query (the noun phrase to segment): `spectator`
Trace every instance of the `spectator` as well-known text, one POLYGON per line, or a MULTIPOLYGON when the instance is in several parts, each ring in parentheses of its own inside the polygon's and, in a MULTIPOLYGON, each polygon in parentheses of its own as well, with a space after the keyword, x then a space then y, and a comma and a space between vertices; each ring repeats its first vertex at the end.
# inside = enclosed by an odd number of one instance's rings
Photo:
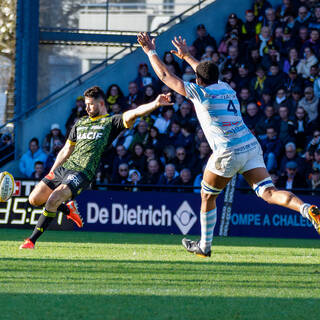
POLYGON ((137 184, 138 186, 141 179, 141 175, 139 171, 135 169, 131 169, 129 172, 128 179, 127 179, 129 183, 131 186, 128 191, 135 192, 139 191, 137 184))
POLYGON ((129 149, 132 150, 133 145, 134 145, 137 143, 141 143, 142 145, 146 145, 149 137, 148 128, 148 124, 146 121, 142 120, 141 119, 137 126, 134 134, 130 136, 127 137, 126 145, 129 145, 129 149))
POLYGON ((36 161, 34 165, 34 170, 31 175, 31 178, 35 180, 42 180, 45 176, 46 174, 44 164, 42 161, 36 161))
POLYGON ((284 86, 284 84, 287 80, 287 75, 283 72, 281 71, 280 73, 279 65, 276 63, 272 63, 269 69, 269 72, 267 78, 265 82, 265 88, 266 88, 272 93, 270 94, 275 94, 276 92, 279 88, 284 86))
POLYGON ((240 89, 239 97, 238 101, 239 99, 241 113, 244 114, 246 113, 247 106, 252 99, 249 88, 244 87, 240 89))
POLYGON ((187 153, 184 147, 178 147, 176 150, 176 156, 173 162, 177 171, 179 172, 184 168, 191 168, 193 164, 191 164, 187 156, 187 153))
POLYGON ((267 26, 270 30, 272 35, 274 33, 276 29, 280 24, 279 23, 276 19, 276 16, 275 9, 274 9, 271 7, 270 7, 265 10, 265 16, 263 19, 263 26, 267 26))
POLYGON ((25 153, 22 156, 19 163, 19 167, 20 171, 23 175, 30 178, 34 170, 34 166, 37 161, 41 161, 41 162, 45 163, 47 156, 42 150, 39 146, 39 140, 36 138, 32 138, 29 143, 29 150, 25 153))
POLYGON ((179 109, 175 114, 173 117, 174 121, 176 121, 178 122, 183 126, 187 124, 190 124, 195 126, 197 121, 195 117, 193 116, 192 111, 192 105, 190 101, 186 100, 181 104, 181 105, 179 109))
POLYGON ((202 141, 204 142, 201 142, 198 149, 197 150, 197 155, 194 162, 195 162, 195 166, 192 169, 193 176, 194 176, 202 172, 203 167, 207 164, 209 158, 212 152, 209 145, 207 141, 202 141))
POLYGON ((302 50, 303 50, 307 47, 310 47, 314 53, 318 53, 320 48, 320 39, 319 34, 320 30, 314 29, 315 30, 311 30, 310 34, 310 38, 304 43, 301 49, 302 50))
POLYGON ((306 149, 307 151, 308 152, 312 154, 320 147, 320 129, 318 129, 313 132, 313 136, 311 140, 308 144, 306 149))
POLYGON ((272 43, 271 30, 266 26, 265 26, 261 28, 261 31, 257 39, 257 44, 259 48, 259 54, 262 58, 268 51, 268 45, 272 45, 272 43))
POLYGON ((274 107, 271 105, 267 105, 264 110, 264 114, 260 119, 256 125, 255 128, 256 135, 261 139, 265 138, 266 134, 267 127, 271 127, 275 128, 275 131, 278 131, 278 126, 279 118, 275 113, 274 107))
POLYGON ((203 142, 207 142, 206 138, 203 131, 201 127, 197 127, 196 131, 195 140, 195 148, 198 149, 202 141, 203 142))
POLYGON ((258 108, 256 103, 254 102, 250 102, 247 106, 246 113, 243 118, 243 120, 244 122, 251 131, 255 132, 255 127, 256 125, 259 121, 261 117, 261 115, 258 108))
MULTIPOLYGON (((128 184, 129 167, 127 163, 121 163, 117 166, 119 167, 113 167, 117 169, 117 171, 113 176, 112 183, 117 184, 128 184)), ((117 187, 114 189, 118 189, 117 187)))
POLYGON ((237 31, 237 34, 238 36, 241 35, 242 28, 243 22, 239 19, 235 13, 231 13, 228 18, 228 20, 225 27, 225 33, 231 33, 237 31))
POLYGON ((167 66, 172 65, 174 69, 174 74, 175 74, 179 76, 181 75, 181 70, 179 65, 177 61, 175 61, 175 57, 174 56, 170 51, 166 51, 164 54, 163 61, 167 66))
MULTIPOLYGON (((195 81, 196 76, 194 71, 191 66, 186 66, 185 71, 182 76, 182 79, 187 82, 191 82, 195 81)), ((176 96, 179 96, 178 92, 177 94, 176 92, 176 96)), ((174 107, 175 111, 177 110, 175 106, 174 107)), ((184 100, 184 97, 180 95, 180 96, 183 97, 184 100)), ((177 99, 176 102, 177 104, 177 99)))
POLYGON ((142 144, 141 143, 137 143, 133 146, 132 150, 132 154, 131 159, 129 163, 131 168, 137 169, 140 173, 144 174, 145 169, 147 164, 146 157, 144 154, 144 148, 142 144))
POLYGON ((320 170, 320 148, 318 148, 314 153, 314 161, 312 167, 313 169, 317 169, 320 170))
POLYGON ((286 190, 290 190, 298 188, 307 188, 307 185, 305 180, 297 171, 298 166, 296 162, 292 161, 291 161, 286 164, 285 174, 279 178, 278 186, 281 188, 285 188, 286 190))
POLYGON ((318 169, 313 169, 311 172, 310 177, 308 181, 308 185, 309 189, 314 190, 312 191, 317 191, 319 192, 315 195, 319 195, 320 191, 320 170, 318 169))
POLYGON ((280 122, 279 125, 279 138, 283 145, 289 142, 294 140, 294 125, 293 121, 289 118, 289 110, 287 106, 281 106, 279 109, 280 122))
POLYGON ((176 150, 174 146, 170 144, 168 145, 166 145, 163 150, 163 156, 162 161, 164 164, 173 163, 173 162, 175 158, 175 154, 176 150))
POLYGON ((66 130, 66 136, 68 136, 71 129, 76 122, 82 117, 87 115, 85 102, 84 101, 84 97, 80 96, 76 99, 76 105, 72 110, 70 115, 66 122, 66 126, 65 124, 66 130))
POLYGON ((173 145, 174 147, 183 146, 184 141, 183 136, 181 130, 181 126, 179 122, 175 120, 173 121, 172 121, 168 135, 168 143, 169 145, 173 145))
POLYGON ((45 172, 49 172, 51 169, 53 165, 56 160, 57 156, 61 149, 62 149, 63 145, 61 142, 61 141, 58 140, 54 142, 52 151, 49 154, 46 160, 45 165, 45 172))
MULTIPOLYGON (((159 184, 165 186, 172 186, 177 185, 178 176, 179 176, 178 172, 176 172, 174 164, 170 163, 169 163, 165 166, 165 170, 164 173, 162 173, 159 179, 159 184)), ((163 188, 165 189, 161 189, 161 191, 171 192, 175 192, 176 190, 177 189, 169 188, 163 188)))
POLYGON ((280 165, 280 171, 282 174, 285 170, 286 164, 291 161, 294 161, 298 166, 298 172, 303 176, 305 176, 306 169, 306 165, 305 160, 298 155, 297 152, 295 143, 291 142, 290 142, 285 145, 285 154, 281 160, 280 165))
MULTIPOLYGON (((292 35, 292 32, 290 28, 286 27, 285 27, 282 34, 282 39, 279 39, 279 40, 276 44, 279 48, 280 55, 283 57, 287 57, 288 53, 288 52, 291 48, 295 48, 296 44, 296 40, 295 39, 292 35)), ((282 71, 286 72, 288 71, 287 70, 288 66, 286 66, 286 71, 285 70, 285 69, 282 71)), ((289 58, 289 64, 291 62, 289 58)), ((289 57, 290 57, 290 51, 289 53, 289 57)))
POLYGON ((177 112, 181 106, 182 104, 185 100, 184 96, 181 95, 177 93, 174 94, 175 102, 173 106, 175 112, 177 112))
POLYGON ((169 106, 165 107, 163 107, 162 110, 161 115, 158 117, 157 118, 154 123, 154 127, 155 127, 160 131, 158 132, 162 134, 165 133, 170 125, 171 122, 173 118, 174 112, 173 107, 169 106))
POLYGON ((279 50, 277 46, 276 48, 276 45, 272 43, 273 44, 269 44, 268 47, 267 53, 265 53, 262 59, 262 66, 267 70, 269 70, 272 64, 283 65, 283 62, 281 57, 280 56, 279 50))
POLYGON ((292 116, 294 111, 295 111, 299 104, 299 102, 301 99, 302 94, 301 89, 300 87, 294 87, 289 97, 288 105, 290 106, 290 110, 289 112, 290 116, 292 116))
MULTIPOLYGON (((131 156, 127 151, 123 145, 118 145, 116 148, 116 154, 113 160, 113 164, 112 167, 115 168, 119 168, 120 164, 123 163, 129 163, 131 156)), ((115 175, 117 175, 117 172, 113 172, 113 174, 112 179, 115 180, 115 175)))
POLYGON ((49 134, 47 134, 43 142, 43 147, 42 145, 43 151, 47 154, 49 154, 54 151, 53 150, 54 145, 56 142, 60 142, 63 145, 65 141, 65 138, 60 129, 60 128, 59 124, 55 123, 51 125, 51 130, 49 134))
POLYGON ((157 94, 154 87, 151 85, 147 85, 144 87, 143 102, 144 103, 148 103, 152 101, 156 98, 157 94))
POLYGON ((239 66, 241 62, 239 56, 239 52, 238 47, 234 46, 229 46, 228 49, 228 55, 226 59, 221 66, 222 69, 228 68, 226 69, 231 69, 232 73, 232 75, 235 75, 239 66))
POLYGON ((248 43, 250 40, 256 36, 256 27, 257 21, 252 10, 246 10, 245 15, 245 21, 241 29, 242 38, 248 43))
POLYGON ((237 88, 248 87, 249 87, 251 78, 249 75, 249 70, 247 65, 243 63, 238 66, 237 74, 234 80, 235 80, 236 84, 237 84, 237 88))
POLYGON ((309 26, 310 29, 315 29, 320 30, 320 7, 319 5, 315 8, 314 9, 314 18, 310 21, 309 26))
POLYGON ((297 73, 297 69, 296 68, 299 62, 299 58, 297 49, 294 47, 293 47, 289 49, 289 51, 288 58, 284 61, 283 66, 283 72, 288 73, 289 75, 290 71, 296 73, 297 73))
POLYGON ((196 57, 199 61, 200 60, 202 55, 203 55, 207 46, 212 46, 217 51, 217 47, 216 40, 208 34, 206 29, 204 25, 203 24, 199 24, 196 29, 197 33, 197 38, 193 43, 193 45, 196 49, 196 57))
POLYGON ((260 108, 264 108, 268 105, 272 104, 272 97, 271 92, 269 88, 264 87, 261 98, 259 102, 260 108))
POLYGON ((194 130, 193 126, 189 123, 187 123, 181 126, 182 139, 182 143, 181 146, 183 146, 187 151, 188 149, 189 154, 194 152, 194 133, 193 135, 194 130))
POLYGON ((310 47, 305 47, 304 50, 304 56, 305 58, 300 60, 299 64, 297 66, 297 70, 298 74, 301 74, 303 78, 307 78, 306 79, 310 77, 310 70, 311 66, 315 65, 318 61, 318 60, 313 51, 310 47))
POLYGON ((271 3, 266 0, 254 0, 252 8, 253 11, 255 16, 258 17, 262 17, 264 14, 267 8, 271 7, 271 3))
POLYGON ((14 159, 14 146, 11 135, 9 134, 4 134, 1 136, 0 147, 0 167, 1 167, 8 162, 14 159))
POLYGON ((273 105, 276 111, 277 113, 280 107, 281 106, 288 106, 288 102, 287 93, 285 87, 281 87, 277 89, 275 98, 274 103, 273 105))
POLYGON ((288 91, 292 91, 296 88, 298 88, 298 91, 301 91, 301 89, 299 89, 303 87, 303 81, 300 75, 298 75, 296 67, 290 67, 288 75, 284 83, 284 87, 288 89, 288 91))
POLYGON ((106 104, 109 110, 110 111, 114 111, 113 109, 113 105, 118 104, 121 108, 124 107, 125 103, 125 99, 123 93, 120 88, 117 84, 113 84, 109 86, 106 93, 106 104))
POLYGON ((302 152, 304 149, 306 145, 307 129, 308 117, 303 107, 298 107, 296 110, 295 114, 294 125, 294 135, 298 152, 302 152))
POLYGON ((259 49, 260 48, 256 45, 248 44, 250 46, 249 49, 249 54, 250 52, 248 59, 249 73, 252 74, 256 72, 257 67, 261 66, 262 60, 262 56, 260 56, 259 49))
MULTIPOLYGON (((147 172, 144 177, 141 181, 141 184, 152 185, 157 185, 161 174, 160 170, 160 166, 158 160, 154 159, 152 159, 148 161, 147 168, 147 172)), ((144 189, 147 190, 154 190, 151 188, 147 188, 149 189, 144 189)))
POLYGON ((146 157, 147 161, 148 164, 150 160, 153 160, 157 158, 156 155, 155 148, 151 145, 146 145, 145 147, 145 151, 144 153, 146 157))
POLYGON ((261 145, 264 155, 264 160, 266 164, 267 170, 269 171, 277 168, 277 160, 280 154, 281 148, 281 143, 279 139, 277 137, 277 132, 275 128, 273 127, 268 127, 266 130, 266 138, 262 139, 261 141, 261 145))
POLYGON ((192 176, 191 173, 190 169, 186 168, 183 168, 180 172, 179 179, 178 177, 177 184, 179 187, 178 192, 184 192, 186 193, 193 192, 193 188, 187 188, 193 186, 192 176))
POLYGON ((133 81, 138 85, 139 90, 143 88, 148 85, 150 85, 154 87, 156 86, 156 81, 151 75, 148 70, 148 65, 145 63, 141 63, 138 68, 138 74, 137 78, 133 81))
POLYGON ((266 79, 265 70, 262 66, 258 66, 255 73, 256 75, 255 77, 251 78, 250 84, 250 88, 251 92, 254 92, 254 95, 257 100, 261 98, 264 87, 265 81, 266 79))
POLYGON ((297 34, 299 29, 302 27, 308 27, 308 26, 311 21, 311 14, 306 6, 302 5, 304 6, 300 6, 298 10, 298 16, 295 21, 293 28, 293 34, 297 34))
POLYGON ((314 93, 313 88, 312 86, 307 86, 304 91, 304 97, 300 100, 298 106, 303 107, 306 112, 307 112, 309 120, 312 121, 316 119, 318 115, 319 109, 319 98, 315 97, 314 93))
POLYGON ((295 44, 296 42, 295 46, 298 51, 299 55, 299 57, 302 57, 304 52, 303 50, 301 53, 301 49, 308 39, 308 28, 304 26, 302 26, 299 30, 299 34, 297 38, 296 39, 295 44))
POLYGON ((200 61, 202 62, 203 61, 211 61, 212 59, 212 55, 215 51, 213 47, 212 46, 208 46, 205 48, 205 52, 202 56, 200 61))
POLYGON ((143 101, 142 95, 139 91, 139 89, 137 83, 133 81, 132 80, 129 84, 128 89, 129 93, 127 97, 126 98, 125 97, 127 106, 131 107, 133 103, 137 105, 143 104, 142 103, 142 99, 143 101))
POLYGON ((165 135, 160 133, 158 128, 155 126, 151 126, 149 134, 147 144, 153 146, 153 147, 155 150, 157 156, 159 156, 162 152, 163 148, 165 144, 165 135))

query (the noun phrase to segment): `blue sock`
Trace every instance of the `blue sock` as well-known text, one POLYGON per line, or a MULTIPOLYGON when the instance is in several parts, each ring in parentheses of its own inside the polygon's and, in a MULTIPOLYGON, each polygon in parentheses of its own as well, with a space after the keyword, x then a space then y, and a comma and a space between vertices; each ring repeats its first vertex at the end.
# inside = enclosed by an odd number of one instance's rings
POLYGON ((206 253, 210 250, 213 237, 214 228, 216 223, 217 217, 217 210, 216 208, 208 212, 200 212, 201 234, 200 247, 203 252, 206 253))

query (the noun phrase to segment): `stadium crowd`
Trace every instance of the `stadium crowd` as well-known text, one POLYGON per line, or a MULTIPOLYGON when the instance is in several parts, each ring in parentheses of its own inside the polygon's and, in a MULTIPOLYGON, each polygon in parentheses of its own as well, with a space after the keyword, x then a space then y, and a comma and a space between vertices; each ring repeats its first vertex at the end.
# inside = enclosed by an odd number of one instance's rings
MULTIPOLYGON (((299 0, 283 0, 279 6, 273 8, 269 2, 264 0, 255 0, 251 8, 246 10, 244 22, 234 13, 230 14, 226 23, 224 36, 218 44, 208 29, 202 23, 196 27, 196 37, 189 49, 191 54, 201 61, 211 60, 219 66, 222 81, 229 83, 237 92, 244 121, 260 142, 264 152, 265 163, 276 186, 287 189, 300 188, 320 190, 320 12, 320 6, 317 1, 299 0)), ((129 184, 128 190, 137 191, 140 185, 148 185, 151 191, 154 185, 164 186, 162 190, 173 191, 167 186, 179 186, 177 191, 192 192, 191 186, 200 187, 202 171, 210 155, 211 150, 197 120, 192 103, 179 94, 172 93, 174 103, 172 107, 164 107, 136 122, 133 128, 122 133, 114 142, 112 148, 106 151, 97 174, 96 187, 101 189, 106 183, 119 184, 129 184)), ((58 124, 53 124, 41 147, 37 138, 31 139, 28 151, 20 158, 20 170, 22 175, 40 180, 51 167, 69 132, 75 121, 86 114, 83 96, 79 97, 66 123, 66 135, 64 136, 58 124)), ((129 82, 127 97, 116 83, 106 88, 106 101, 110 114, 117 114, 153 100, 160 92, 165 93, 170 92, 169 88, 161 83, 151 75, 147 64, 141 62, 137 69, 137 77, 129 82)), ((186 81, 195 81, 195 75, 191 67, 177 60, 172 53, 166 51, 162 59, 170 68, 171 72, 180 76, 186 81)), ((240 178, 237 185, 245 187, 245 182, 240 178)))

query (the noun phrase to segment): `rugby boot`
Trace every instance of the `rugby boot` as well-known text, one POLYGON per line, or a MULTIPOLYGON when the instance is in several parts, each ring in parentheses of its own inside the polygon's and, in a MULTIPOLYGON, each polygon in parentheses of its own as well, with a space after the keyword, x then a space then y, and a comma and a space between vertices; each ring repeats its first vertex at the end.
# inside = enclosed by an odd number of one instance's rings
POLYGON ((66 215, 67 219, 71 219, 79 228, 82 228, 83 226, 83 220, 78 210, 77 204, 76 201, 70 201, 66 204, 70 211, 70 212, 67 216, 66 215))
POLYGON ((200 247, 200 240, 196 241, 193 241, 189 239, 184 238, 183 240, 182 238, 182 244, 184 247, 188 252, 196 254, 198 256, 203 258, 212 256, 211 255, 211 250, 206 253, 202 251, 202 250, 200 247))
POLYGON ((29 239, 28 238, 24 240, 23 244, 20 245, 19 249, 33 249, 35 248, 35 244, 29 239))
POLYGON ((320 212, 319 208, 315 205, 311 205, 308 209, 308 218, 312 223, 315 228, 320 235, 320 212))

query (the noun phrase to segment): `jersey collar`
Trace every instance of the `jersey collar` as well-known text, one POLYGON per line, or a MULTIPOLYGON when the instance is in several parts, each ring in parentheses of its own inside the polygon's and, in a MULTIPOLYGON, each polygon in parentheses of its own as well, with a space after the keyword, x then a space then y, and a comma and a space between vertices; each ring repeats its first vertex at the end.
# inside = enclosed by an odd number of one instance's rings
POLYGON ((109 114, 104 114, 106 115, 95 116, 97 117, 90 117, 89 115, 90 120, 93 121, 98 120, 105 117, 109 116, 109 114))

